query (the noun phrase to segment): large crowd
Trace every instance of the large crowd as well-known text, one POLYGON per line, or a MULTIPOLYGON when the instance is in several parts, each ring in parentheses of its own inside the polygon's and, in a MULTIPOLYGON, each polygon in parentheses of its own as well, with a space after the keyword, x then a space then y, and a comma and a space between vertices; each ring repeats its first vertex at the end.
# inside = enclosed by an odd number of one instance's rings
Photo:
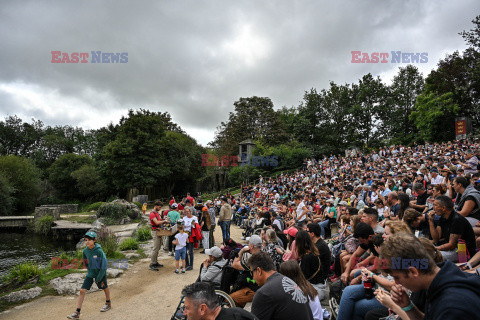
POLYGON ((177 203, 172 197, 168 210, 161 212, 160 202, 150 214, 155 247, 150 268, 158 271, 157 253, 163 244, 177 262, 177 273, 193 270, 193 248, 199 246, 208 257, 202 264, 198 282, 184 288, 186 316, 190 319, 325 319, 329 313, 322 305, 330 305, 331 316, 340 320, 353 319, 480 319, 480 313, 480 234, 480 186, 479 142, 457 141, 448 143, 390 147, 368 154, 357 154, 346 157, 334 156, 305 160, 302 169, 290 174, 281 174, 274 178, 261 178, 256 185, 244 185, 240 195, 235 197, 228 193, 215 200, 204 202, 189 195, 177 203), (227 291, 238 308, 222 309, 213 295, 215 288, 227 291), (229 237, 231 223, 242 227, 246 245, 239 244, 229 237), (177 232, 169 237, 156 236, 156 229, 167 223, 174 224, 177 232), (222 232, 222 246, 215 246, 212 232, 218 224, 222 232), (241 309, 251 302, 251 313, 241 309))

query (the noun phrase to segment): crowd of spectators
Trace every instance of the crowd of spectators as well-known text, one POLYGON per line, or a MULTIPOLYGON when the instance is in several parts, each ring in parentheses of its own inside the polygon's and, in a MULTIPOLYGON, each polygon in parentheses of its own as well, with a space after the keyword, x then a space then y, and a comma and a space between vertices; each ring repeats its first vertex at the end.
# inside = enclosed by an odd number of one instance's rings
MULTIPOLYGON (((232 208, 228 225, 235 223, 244 228, 248 245, 240 249, 232 265, 244 278, 244 286, 232 292, 231 296, 240 307, 251 301, 253 314, 260 319, 322 319, 326 313, 319 304, 329 302, 334 317, 338 319, 477 319, 480 314, 480 251, 480 205, 479 142, 456 141, 447 143, 389 147, 370 153, 344 157, 334 156, 305 160, 302 169, 290 174, 281 174, 274 178, 261 178, 257 185, 244 185, 240 196, 236 199, 230 195, 219 202, 221 211, 227 203, 232 208)), ((231 241, 224 231, 224 242, 231 241)))

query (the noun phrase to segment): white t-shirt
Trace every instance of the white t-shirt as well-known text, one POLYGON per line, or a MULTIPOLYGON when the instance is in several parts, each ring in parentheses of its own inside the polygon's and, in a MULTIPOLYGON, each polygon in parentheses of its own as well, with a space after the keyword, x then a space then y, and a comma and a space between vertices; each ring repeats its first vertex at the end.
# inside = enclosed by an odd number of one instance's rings
POLYGON ((198 223, 198 218, 195 216, 191 216, 193 217, 189 218, 186 216, 184 216, 183 219, 185 227, 185 231, 187 232, 191 232, 192 226, 193 225, 196 223, 198 223))
POLYGON ((303 209, 305 206, 304 202, 302 201, 297 207, 296 211, 296 215, 297 221, 302 221, 306 219, 307 215, 305 214, 304 213, 303 217, 299 218, 302 213, 303 213, 303 209))
POLYGON ((178 240, 178 244, 175 246, 175 250, 179 250, 185 247, 187 243, 188 235, 188 234, 184 232, 182 233, 177 233, 174 238, 178 240))
POLYGON ((443 179, 443 177, 439 175, 438 174, 436 178, 431 177, 431 184, 434 185, 438 185, 442 183, 443 179))
POLYGON ((319 300, 319 296, 317 295, 314 300, 309 300, 309 305, 311 309, 313 315, 313 319, 316 320, 323 320, 323 310, 321 306, 321 304, 319 300))

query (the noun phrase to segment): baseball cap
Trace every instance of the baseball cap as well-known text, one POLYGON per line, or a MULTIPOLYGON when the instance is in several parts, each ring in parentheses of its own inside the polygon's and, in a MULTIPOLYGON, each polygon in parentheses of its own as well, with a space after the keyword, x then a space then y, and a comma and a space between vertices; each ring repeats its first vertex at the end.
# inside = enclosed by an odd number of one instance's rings
POLYGON ((174 203, 170 206, 173 208, 177 208, 178 206, 178 204, 176 203, 174 203))
POLYGON ((208 211, 208 208, 207 207, 203 207, 202 210, 203 211, 208 211))
POLYGON ((260 237, 260 236, 257 235, 253 235, 250 237, 248 242, 254 245, 254 247, 261 247, 263 242, 262 241, 260 237))
POLYGON ((290 237, 295 237, 298 231, 298 229, 294 227, 291 227, 283 231, 285 235, 286 234, 292 236, 290 237))
POLYGON ((97 238, 97 234, 93 231, 88 231, 85 235, 85 237, 93 238, 97 238))
POLYGON ((205 249, 205 254, 213 257, 218 258, 222 256, 222 252, 221 249, 216 246, 213 247, 209 249, 205 249))

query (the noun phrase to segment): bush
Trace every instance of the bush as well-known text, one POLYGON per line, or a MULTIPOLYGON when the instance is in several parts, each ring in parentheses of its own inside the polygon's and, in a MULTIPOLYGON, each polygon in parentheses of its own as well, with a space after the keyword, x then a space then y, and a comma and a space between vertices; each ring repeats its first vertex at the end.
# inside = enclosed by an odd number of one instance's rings
POLYGON ((142 210, 143 206, 140 202, 131 202, 134 204, 141 210, 142 210))
POLYGON ((120 243, 119 250, 123 251, 126 250, 137 250, 139 247, 139 245, 136 239, 132 238, 127 238, 121 244, 120 243))
POLYGON ((105 203, 103 202, 96 202, 91 204, 86 208, 87 213, 88 212, 93 211, 98 211, 98 209, 105 203))
POLYGON ((106 254, 107 258, 113 258, 115 257, 115 253, 118 248, 118 240, 116 236, 105 228, 104 228, 99 232, 97 233, 98 239, 97 237, 97 242, 101 245, 103 252, 106 254))
POLYGON ((22 263, 15 266, 11 268, 10 273, 6 276, 10 280, 16 280, 19 282, 25 282, 34 277, 42 275, 43 271, 43 270, 37 263, 33 262, 25 262, 27 263, 22 263))
POLYGON ((147 241, 151 239, 152 239, 151 232, 151 228, 146 226, 145 227, 139 228, 136 232, 136 237, 137 241, 147 241))
POLYGON ((124 206, 117 203, 113 204, 111 203, 107 203, 100 206, 100 207, 97 212, 97 217, 101 217, 105 218, 105 223, 108 224, 114 224, 125 218, 129 216, 130 210, 129 210, 124 206))
POLYGON ((14 189, 11 185, 7 178, 5 177, 0 173, 0 216, 2 216, 12 214, 12 210, 15 199, 12 195, 14 191, 14 189))
POLYGON ((41 234, 46 235, 50 232, 51 228, 54 223, 54 217, 49 215, 46 215, 35 220, 35 232, 41 234))

